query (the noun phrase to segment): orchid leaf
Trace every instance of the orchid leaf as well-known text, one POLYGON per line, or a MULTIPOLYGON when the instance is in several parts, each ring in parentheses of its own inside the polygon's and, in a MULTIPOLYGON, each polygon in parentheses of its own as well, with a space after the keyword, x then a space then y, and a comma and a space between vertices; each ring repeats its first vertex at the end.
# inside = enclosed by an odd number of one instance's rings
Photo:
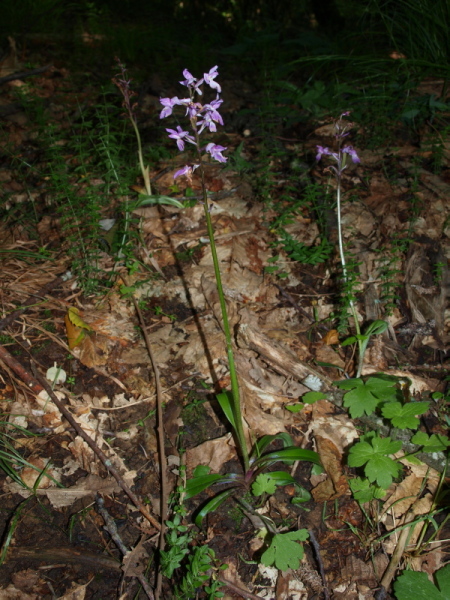
POLYGON ((227 392, 222 392, 216 395, 218 401, 223 412, 233 428, 236 432, 236 426, 233 409, 233 400, 231 391, 225 391, 227 392))
POLYGON ((316 464, 321 465, 320 457, 316 452, 292 446, 290 447, 278 450, 265 454, 255 461, 252 466, 255 468, 259 468, 265 466, 281 461, 308 461, 316 464))
POLYGON ((210 474, 202 476, 191 478, 186 483, 186 491, 185 498, 189 499, 200 493, 209 487, 215 484, 226 484, 231 483, 237 480, 239 476, 235 474, 226 475, 214 474, 210 474))
POLYGON ((290 435, 286 432, 282 432, 277 434, 271 435, 266 435, 262 437, 255 443, 252 455, 254 455, 259 458, 263 452, 273 441, 278 440, 282 440, 284 447, 292 446, 292 439, 290 435))
POLYGON ((154 205, 170 205, 174 206, 178 208, 184 208, 184 204, 177 199, 164 195, 151 195, 141 194, 138 201, 134 205, 133 210, 143 206, 154 205))
POLYGON ((217 510, 224 501, 236 492, 236 488, 232 487, 225 490, 216 495, 203 506, 198 513, 195 519, 195 524, 200 528, 201 528, 203 520, 207 515, 217 510))

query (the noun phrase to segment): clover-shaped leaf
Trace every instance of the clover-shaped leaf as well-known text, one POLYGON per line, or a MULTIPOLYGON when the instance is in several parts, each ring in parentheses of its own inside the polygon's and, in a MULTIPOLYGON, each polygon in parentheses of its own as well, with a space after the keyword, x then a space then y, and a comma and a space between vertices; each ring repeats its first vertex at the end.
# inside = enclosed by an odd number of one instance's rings
POLYGON ((411 402, 403 405, 398 402, 391 402, 384 405, 381 410, 384 417, 391 420, 393 426, 402 429, 416 429, 419 425, 419 420, 416 416, 423 414, 428 410, 429 404, 428 402, 411 402))
POLYGON ((278 569, 284 571, 288 569, 298 569, 301 559, 303 558, 304 550, 302 545, 297 543, 297 541, 305 541, 308 537, 308 533, 306 529, 273 535, 269 548, 261 555, 261 562, 266 566, 270 566, 274 565, 278 569))
POLYGON ((392 478, 397 476, 401 466, 387 455, 399 451, 402 445, 401 441, 392 441, 389 437, 384 439, 377 436, 365 439, 369 441, 361 441, 354 445, 349 451, 348 464, 353 467, 359 467, 365 465, 364 471, 366 476, 371 483, 375 482, 380 487, 386 489, 392 484, 392 478))

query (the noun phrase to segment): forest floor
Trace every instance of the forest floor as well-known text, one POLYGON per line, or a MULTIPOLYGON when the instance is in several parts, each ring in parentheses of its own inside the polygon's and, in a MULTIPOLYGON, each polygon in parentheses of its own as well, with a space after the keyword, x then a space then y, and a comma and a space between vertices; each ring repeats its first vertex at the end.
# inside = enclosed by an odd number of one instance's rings
MULTIPOLYGON (((153 555, 158 542, 161 462, 157 435, 155 373, 131 297, 140 307, 161 378, 169 494, 183 481, 183 464, 189 479, 198 465, 208 466, 212 473, 242 473, 236 447, 215 395, 231 384, 204 213, 199 176, 174 184, 173 175, 185 162, 174 154, 161 126, 159 97, 183 93, 156 73, 149 89, 138 96, 139 119, 148 142, 163 149, 151 164, 150 179, 157 194, 187 200, 185 209, 167 205, 133 207, 141 181, 137 175, 132 187, 107 186, 90 154, 73 152, 73 139, 105 132, 96 106, 104 100, 100 88, 60 62, 44 72, 0 86, 3 150, 1 157, 0 289, 1 305, 0 399, 2 411, 0 459, 2 558, 0 598, 72 598, 101 599, 146 597, 138 577, 155 582, 153 555), (131 209, 129 253, 118 260, 109 239, 84 238, 83 219, 118 219, 125 202, 131 209), (125 546, 135 553, 125 561, 106 530, 97 495, 101 495, 125 546), (53 140, 45 148, 35 123, 44 116, 53 140), (42 378, 52 366, 56 398, 46 395, 42 378), (90 435, 109 462, 102 460, 79 432, 90 435), (85 278, 105 283, 92 294, 83 279, 83 261, 85 278), (111 472, 110 464, 138 501, 127 495, 111 472), (94 217, 88 213, 98 194, 104 198, 94 217), (73 416, 70 423, 57 401, 73 416)), ((387 568, 410 568, 432 575, 448 561, 449 530, 441 497, 446 495, 442 463, 402 459, 402 453, 412 452, 410 436, 394 457, 401 469, 381 498, 358 503, 348 482, 365 471, 348 466, 348 451, 362 433, 381 427, 382 421, 358 420, 332 382, 356 377, 357 352, 333 319, 341 307, 334 176, 325 157, 315 162, 316 146, 334 147, 334 122, 314 117, 286 127, 276 122, 265 145, 265 171, 256 168, 264 139, 257 121, 259 92, 243 79, 221 78, 225 127, 214 140, 228 148, 229 164, 207 163, 206 179, 229 316, 236 343, 236 359, 245 422, 252 442, 264 435, 289 434, 293 445, 318 452, 324 469, 320 475, 307 461, 287 465, 295 483, 251 499, 252 513, 231 499, 206 517, 201 531, 192 525, 192 516, 211 491, 186 501, 186 524, 196 532, 196 545, 208 544, 215 554, 225 598, 374 599, 387 568), (260 563, 264 541, 258 534, 264 515, 280 533, 304 528, 310 535, 299 567, 282 570, 260 563), (316 247, 324 231, 333 250, 326 262, 304 260, 276 244, 279 218, 284 231, 303 248, 316 247), (292 156, 297 160, 294 195, 312 194, 309 205, 292 210, 292 156), (326 398, 302 404, 302 396, 311 391, 307 378, 315 377, 326 398), (406 522, 411 536, 397 553, 406 522)), ((429 401, 428 410, 420 416, 420 432, 445 438, 450 415, 447 392, 449 363, 450 141, 442 139, 439 170, 428 137, 434 124, 409 137, 399 125, 390 142, 361 148, 362 126, 354 121, 348 140, 356 147, 361 163, 349 164, 342 177, 342 223, 347 251, 355 260, 353 293, 361 324, 385 318, 389 328, 381 335, 372 337, 364 358, 363 379, 380 372, 404 381, 396 387, 404 402, 429 401)), ((426 80, 416 92, 441 95, 442 81, 426 80)), ((163 581, 163 597, 170 598, 182 569, 163 581)), ((108 97, 117 112, 121 95, 110 91, 108 97)), ((17 69, 19 63, 3 66, 2 77, 17 69)), ((32 57, 35 64, 47 64, 38 53, 32 57)), ((384 422, 392 441, 398 432, 384 422)), ((199 585, 196 598, 208 597, 199 585)))

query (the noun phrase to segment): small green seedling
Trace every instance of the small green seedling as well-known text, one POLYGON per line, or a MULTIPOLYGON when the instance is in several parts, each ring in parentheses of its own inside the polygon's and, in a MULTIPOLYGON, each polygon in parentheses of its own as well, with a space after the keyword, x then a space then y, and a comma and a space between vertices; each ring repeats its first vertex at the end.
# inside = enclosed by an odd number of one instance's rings
POLYGON ((154 309, 155 315, 160 316, 166 317, 167 318, 171 321, 174 322, 176 319, 176 315, 172 314, 169 314, 163 311, 162 307, 158 306, 155 306, 154 309))
POLYGON ((319 400, 328 398, 323 392, 311 391, 306 393, 302 397, 302 402, 291 405, 285 405, 285 409, 293 413, 296 413, 303 409, 305 404, 313 404, 319 400))

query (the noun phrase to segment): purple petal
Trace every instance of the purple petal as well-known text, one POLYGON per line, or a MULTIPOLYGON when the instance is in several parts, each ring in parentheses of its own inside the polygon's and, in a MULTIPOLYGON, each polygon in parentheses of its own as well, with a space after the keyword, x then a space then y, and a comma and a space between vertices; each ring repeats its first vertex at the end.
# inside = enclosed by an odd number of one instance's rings
POLYGON ((221 93, 221 86, 216 82, 214 80, 218 75, 218 66, 214 66, 216 67, 211 68, 209 72, 204 74, 204 81, 213 89, 217 90, 218 93, 221 93))
POLYGON ((191 168, 188 164, 181 169, 177 171, 176 171, 173 177, 175 179, 180 176, 185 175, 191 171, 191 168))
POLYGON ((210 153, 213 158, 219 162, 226 162, 227 158, 222 155, 222 152, 227 149, 227 148, 220 145, 216 145, 212 143, 208 143, 206 147, 206 152, 210 153))
POLYGON ((343 153, 346 153, 350 155, 354 163, 359 163, 361 162, 359 157, 355 149, 351 146, 345 146, 342 150, 343 153))
POLYGON ((326 147, 323 147, 318 145, 317 147, 317 151, 316 160, 319 161, 320 161, 322 156, 325 155, 329 155, 331 154, 330 150, 326 147))

